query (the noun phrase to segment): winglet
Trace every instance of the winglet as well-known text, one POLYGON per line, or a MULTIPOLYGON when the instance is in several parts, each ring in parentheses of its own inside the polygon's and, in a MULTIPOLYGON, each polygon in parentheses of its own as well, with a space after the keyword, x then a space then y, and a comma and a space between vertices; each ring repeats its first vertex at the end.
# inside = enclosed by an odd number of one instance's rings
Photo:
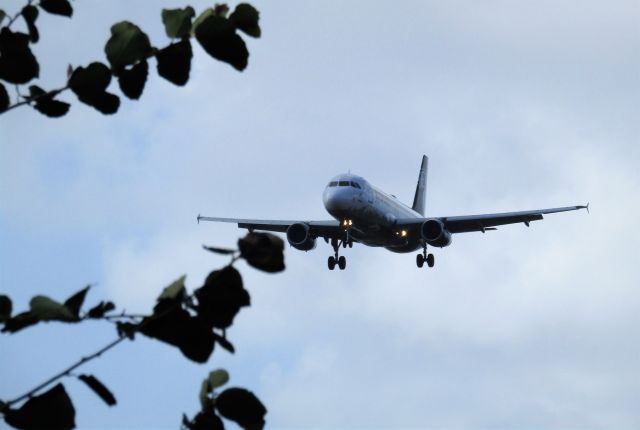
POLYGON ((201 215, 199 214, 198 213, 197 220, 198 225, 200 220, 201 219, 201 215))
POLYGON ((576 209, 586 209, 588 213, 590 213, 589 208, 589 202, 585 205, 577 206, 576 209))

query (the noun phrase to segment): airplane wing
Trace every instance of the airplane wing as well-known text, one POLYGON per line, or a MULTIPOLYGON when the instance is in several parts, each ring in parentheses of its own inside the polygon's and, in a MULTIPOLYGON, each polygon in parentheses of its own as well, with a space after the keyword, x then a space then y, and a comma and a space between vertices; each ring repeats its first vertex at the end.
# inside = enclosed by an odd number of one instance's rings
POLYGON ((232 223, 236 223, 239 228, 244 228, 252 230, 279 232, 286 232, 289 227, 293 224, 299 223, 303 223, 309 226, 311 235, 317 237, 331 238, 334 237, 342 237, 341 232, 343 232, 337 220, 319 221, 283 220, 268 220, 246 219, 231 218, 209 217, 198 215, 197 219, 198 223, 201 221, 208 221, 232 223))
MULTIPOLYGON (((524 211, 474 215, 458 216, 438 217, 448 231, 452 233, 458 233, 479 231, 484 232, 488 230, 496 230, 495 226, 518 223, 523 223, 528 226, 530 222, 543 219, 543 215, 553 213, 577 210, 582 209, 588 209, 588 204, 586 205, 524 211)), ((409 225, 424 222, 428 218, 418 221, 414 219, 399 220, 399 224, 409 225)))

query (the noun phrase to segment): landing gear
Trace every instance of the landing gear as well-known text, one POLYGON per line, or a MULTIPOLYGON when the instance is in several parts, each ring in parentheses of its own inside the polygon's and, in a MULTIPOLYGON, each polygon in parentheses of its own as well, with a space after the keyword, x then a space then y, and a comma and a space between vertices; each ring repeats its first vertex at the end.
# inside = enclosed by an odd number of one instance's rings
POLYGON ((428 267, 433 267, 435 263, 434 255, 432 254, 428 254, 426 260, 428 267))
POLYGON ((425 244, 423 248, 423 253, 419 254, 417 254, 416 259, 416 261, 417 267, 422 268, 425 262, 426 262, 428 267, 433 267, 435 263, 434 255, 432 254, 427 254, 426 248, 425 244))
POLYGON ((328 266, 329 270, 334 270, 336 265, 338 266, 340 270, 344 270, 346 267, 346 258, 343 256, 339 256, 339 249, 341 246, 345 249, 348 246, 352 247, 352 241, 343 241, 333 238, 335 239, 331 239, 331 244, 334 250, 335 255, 328 258, 328 266))

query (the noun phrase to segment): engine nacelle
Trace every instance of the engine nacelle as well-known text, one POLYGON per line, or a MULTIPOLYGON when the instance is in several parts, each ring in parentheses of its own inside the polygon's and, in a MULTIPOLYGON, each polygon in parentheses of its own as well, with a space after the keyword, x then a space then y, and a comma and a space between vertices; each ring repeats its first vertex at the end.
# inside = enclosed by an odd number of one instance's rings
POLYGON ((306 251, 314 249, 316 245, 316 239, 310 236, 309 231, 309 225, 302 223, 295 223, 288 228, 286 233, 287 239, 290 245, 299 250, 306 251))
POLYGON ((427 242, 429 245, 439 247, 445 247, 451 244, 452 236, 450 232, 446 230, 443 223, 437 219, 429 219, 422 224, 421 229, 421 233, 423 240, 427 242))

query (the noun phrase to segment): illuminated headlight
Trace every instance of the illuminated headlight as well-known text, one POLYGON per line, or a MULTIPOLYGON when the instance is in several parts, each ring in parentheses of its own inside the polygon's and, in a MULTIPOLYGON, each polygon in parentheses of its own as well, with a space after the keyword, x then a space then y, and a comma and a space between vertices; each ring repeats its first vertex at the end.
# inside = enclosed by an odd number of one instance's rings
POLYGON ((404 237, 408 236, 407 235, 407 231, 406 230, 402 230, 401 232, 401 236, 404 237))

